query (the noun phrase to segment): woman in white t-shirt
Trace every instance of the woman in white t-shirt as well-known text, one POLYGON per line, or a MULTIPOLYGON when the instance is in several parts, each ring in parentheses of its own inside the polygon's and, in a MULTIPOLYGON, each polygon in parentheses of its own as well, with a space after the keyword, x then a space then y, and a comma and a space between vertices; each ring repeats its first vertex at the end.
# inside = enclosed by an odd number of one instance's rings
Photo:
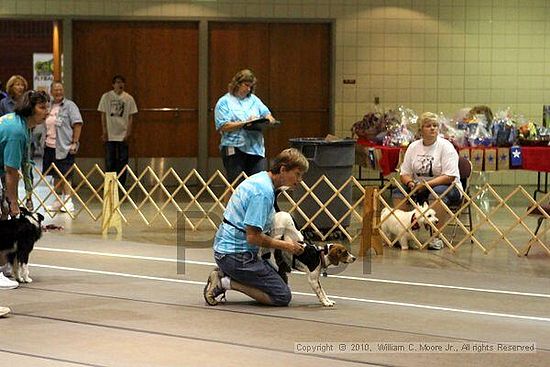
MULTIPOLYGON (((422 203, 434 198, 427 186, 440 196, 454 183, 453 187, 441 199, 447 205, 454 205, 459 203, 461 199, 461 191, 456 187, 461 187, 458 161, 460 157, 451 142, 439 136, 439 125, 436 114, 427 111, 420 116, 420 139, 411 143, 406 152, 400 170, 400 180, 409 192, 416 188, 416 202, 422 203)), ((434 208, 439 219, 438 227, 445 223, 446 211, 437 204, 434 208)), ((442 243, 437 244, 431 244, 430 248, 442 248, 442 243)), ((395 190, 394 199, 401 194, 400 190, 395 190)))
MULTIPOLYGON (((439 137, 439 124, 437 120, 437 115, 433 113, 427 112, 422 114, 420 120, 421 124, 420 129, 421 139, 411 143, 406 152, 400 170, 400 180, 407 188, 411 190, 417 186, 421 194, 429 191, 424 185, 429 185, 437 194, 443 194, 454 181, 460 187, 460 178, 458 163, 459 157, 457 152, 452 143, 443 138, 439 137)), ((455 188, 442 198, 446 204, 455 204, 459 202, 461 198, 460 190, 455 188)))

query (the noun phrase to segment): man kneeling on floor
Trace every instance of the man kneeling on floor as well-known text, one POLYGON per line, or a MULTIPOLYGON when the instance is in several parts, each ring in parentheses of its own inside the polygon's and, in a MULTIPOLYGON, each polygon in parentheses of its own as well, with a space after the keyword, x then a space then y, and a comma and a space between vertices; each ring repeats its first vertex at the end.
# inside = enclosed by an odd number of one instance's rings
POLYGON ((276 306, 287 306, 291 299, 291 292, 288 286, 267 261, 257 257, 259 247, 280 249, 298 255, 304 251, 300 243, 274 239, 265 234, 269 229, 274 214, 275 190, 282 187, 295 187, 309 167, 308 161, 298 150, 291 148, 283 151, 275 158, 273 166, 270 171, 263 171, 248 178, 239 185, 231 197, 224 213, 224 218, 216 234, 213 247, 215 260, 218 266, 209 276, 204 292, 204 298, 208 305, 217 305, 225 296, 225 292, 231 289, 244 293, 262 304, 276 306))

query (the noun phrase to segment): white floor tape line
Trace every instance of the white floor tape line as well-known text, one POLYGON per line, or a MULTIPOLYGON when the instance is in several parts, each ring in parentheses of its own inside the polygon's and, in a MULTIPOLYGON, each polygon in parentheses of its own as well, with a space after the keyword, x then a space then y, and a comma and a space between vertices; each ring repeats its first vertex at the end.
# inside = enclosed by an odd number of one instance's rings
MULTIPOLYGON (((355 302, 369 303, 396 306, 417 308, 424 309, 468 314, 507 318, 524 320, 550 322, 550 318, 534 316, 520 315, 500 313, 452 308, 436 306, 397 302, 376 300, 341 296, 329 295, 330 298, 338 299, 355 302)), ((157 277, 134 274, 77 268, 57 266, 41 264, 33 264, 32 266, 39 268, 88 273, 112 276, 116 276, 149 280, 177 283, 181 283, 204 286, 205 282, 169 278, 157 277)), ((317 297, 314 293, 294 292, 292 294, 313 297, 317 297)))
MULTIPOLYGON (((459 286, 420 282, 416 282, 384 279, 376 278, 368 278, 352 276, 338 275, 331 275, 331 277, 338 279, 358 281, 401 285, 425 287, 477 292, 521 296, 529 297, 550 298, 550 294, 542 293, 524 292, 508 290, 493 289, 459 286)), ((217 266, 212 262, 189 260, 180 260, 172 258, 166 258, 145 256, 121 254, 70 249, 63 249, 40 247, 35 247, 35 250, 44 251, 68 253, 95 256, 100 256, 141 260, 177 263, 179 262, 192 265, 217 266)), ((293 274, 299 274, 304 275, 303 272, 293 271, 293 274)))

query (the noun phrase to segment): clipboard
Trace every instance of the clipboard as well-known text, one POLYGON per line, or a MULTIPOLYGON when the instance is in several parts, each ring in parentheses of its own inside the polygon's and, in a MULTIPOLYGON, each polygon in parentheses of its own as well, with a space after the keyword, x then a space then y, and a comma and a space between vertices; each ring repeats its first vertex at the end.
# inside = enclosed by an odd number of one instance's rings
POLYGON ((273 127, 277 126, 281 124, 281 122, 277 120, 270 122, 269 119, 265 118, 260 118, 258 119, 249 121, 248 123, 243 126, 243 129, 248 130, 257 131, 261 131, 266 128, 269 127, 273 127))

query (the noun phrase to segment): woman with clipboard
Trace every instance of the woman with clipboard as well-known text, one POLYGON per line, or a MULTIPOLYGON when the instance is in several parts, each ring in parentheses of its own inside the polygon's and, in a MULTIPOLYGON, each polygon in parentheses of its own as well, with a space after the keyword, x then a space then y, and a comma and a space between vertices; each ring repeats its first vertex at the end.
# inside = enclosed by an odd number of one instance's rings
POLYGON ((235 74, 228 86, 228 92, 218 100, 215 109, 215 122, 217 131, 221 134, 220 149, 227 178, 232 183, 243 170, 249 176, 262 171, 266 169, 264 137, 261 130, 264 126, 277 123, 267 106, 253 93, 257 80, 252 71, 245 69, 235 74))

